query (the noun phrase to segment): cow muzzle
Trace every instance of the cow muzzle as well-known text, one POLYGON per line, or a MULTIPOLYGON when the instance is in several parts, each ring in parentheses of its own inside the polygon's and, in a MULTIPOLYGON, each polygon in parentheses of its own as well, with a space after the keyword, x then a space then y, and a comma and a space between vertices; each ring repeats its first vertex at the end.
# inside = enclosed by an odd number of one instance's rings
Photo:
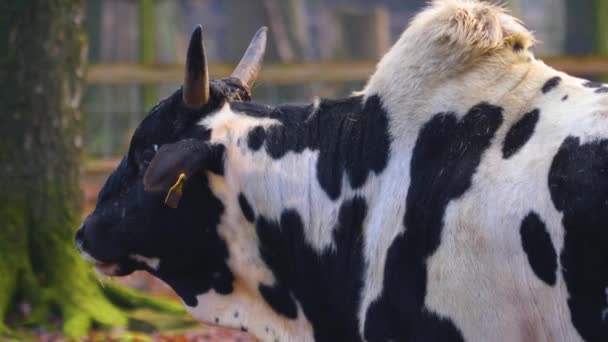
POLYGON ((118 257, 114 258, 99 258, 94 256, 91 252, 89 246, 89 240, 87 240, 87 225, 91 223, 90 217, 85 220, 85 221, 78 229, 75 236, 75 244, 82 258, 90 262, 94 265, 94 269, 99 273, 108 276, 124 276, 131 273, 137 269, 137 263, 127 258, 118 257))

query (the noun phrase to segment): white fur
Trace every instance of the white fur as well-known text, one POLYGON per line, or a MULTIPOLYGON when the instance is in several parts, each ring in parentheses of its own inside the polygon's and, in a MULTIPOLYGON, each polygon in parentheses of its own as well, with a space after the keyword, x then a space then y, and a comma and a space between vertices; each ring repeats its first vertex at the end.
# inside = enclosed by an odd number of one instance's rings
POLYGON ((291 152, 275 161, 262 150, 254 152, 247 148, 246 135, 254 126, 281 125, 277 120, 256 118, 232 111, 228 105, 199 123, 212 129, 211 141, 224 144, 227 149, 224 176, 209 175, 212 189, 226 207, 218 232, 227 241, 230 254, 228 263, 235 274, 237 284, 233 294, 223 296, 210 292, 198 296, 199 305, 191 310, 194 316, 211 323, 218 317, 221 325, 238 328, 243 324, 261 340, 312 340, 312 328, 299 305, 297 320, 288 320, 275 313, 258 293, 259 283, 274 285, 275 278, 260 257, 255 229, 242 215, 237 199, 242 192, 258 214, 277 221, 285 208, 295 208, 302 217, 307 241, 319 254, 333 247, 332 232, 341 202, 355 195, 364 197, 369 208, 364 223, 365 281, 358 315, 362 334, 368 307, 382 292, 387 251, 396 237, 408 228, 402 225, 409 184, 411 155, 420 127, 438 112, 452 112, 461 118, 474 105, 484 101, 504 108, 502 124, 482 158, 469 190, 461 197, 450 202, 446 209, 440 247, 428 260, 428 285, 425 306, 439 316, 451 318, 468 341, 519 341, 581 341, 571 322, 567 305, 568 293, 559 270, 556 287, 548 287, 533 274, 521 245, 519 225, 527 213, 533 209, 543 218, 558 254, 563 245, 564 235, 560 214, 553 206, 547 184, 547 177, 552 158, 567 135, 579 136, 583 142, 608 137, 608 96, 601 96, 582 86, 584 81, 553 70, 535 58, 528 50, 534 41, 532 35, 503 9, 486 3, 463 0, 436 1, 415 19, 392 49, 384 56, 363 92, 366 97, 378 94, 390 118, 390 130, 393 138, 389 163, 380 175, 371 175, 363 187, 354 191, 344 177, 340 197, 333 202, 321 188, 316 176, 317 151, 291 152), (501 147, 508 129, 526 113, 536 108, 542 112, 535 133, 518 154, 507 160, 502 158, 501 147), (562 78, 561 84, 546 95, 541 93, 542 84, 555 75, 562 78), (239 319, 233 318, 234 310, 239 310, 239 319))
POLYGON ((288 320, 281 317, 277 314, 262 300, 254 294, 250 293, 251 289, 244 286, 237 281, 233 292, 228 295, 221 295, 212 290, 202 295, 197 296, 198 304, 195 308, 186 306, 191 315, 202 321, 236 329, 244 328, 263 341, 313 341, 312 328, 299 307, 298 310, 298 318, 294 320, 288 320))
MULTIPOLYGON (((561 223, 561 214, 554 208, 547 185, 547 177, 552 158, 567 135, 579 136, 582 142, 608 137, 608 97, 592 94, 593 90, 581 86, 584 81, 553 70, 534 58, 527 50, 534 40, 518 22, 491 5, 470 1, 446 1, 435 3, 431 9, 421 14, 379 64, 365 90, 366 95, 380 94, 391 117, 391 130, 401 148, 410 151, 422 124, 439 112, 453 112, 462 116, 474 105, 484 101, 504 108, 504 121, 489 149, 485 152, 470 189, 461 198, 451 201, 445 213, 441 244, 436 253, 428 259, 428 285, 425 305, 439 315, 452 319, 468 341, 490 341, 498 336, 505 341, 576 341, 581 339, 571 322, 567 305, 568 294, 559 270, 557 287, 547 287, 533 274, 521 246, 519 224, 530 209, 540 214, 547 225, 558 254, 563 245, 564 228, 561 223), (464 11, 469 13, 469 19, 482 12, 488 27, 487 37, 495 37, 478 49, 475 40, 464 39, 467 48, 454 52, 454 45, 439 44, 444 30, 458 42, 471 35, 441 27, 464 11), (508 128, 525 114, 536 108, 541 110, 541 118, 532 138, 517 155, 507 160, 502 159, 501 148, 508 128), (540 94, 543 84, 553 76, 562 76, 562 83, 547 95, 540 94), (513 51, 513 37, 525 47, 522 51, 513 51), (570 96, 566 102, 560 101, 564 95, 570 96)), ((384 239, 381 246, 372 246, 368 235, 367 259, 374 260, 380 254, 383 259, 393 238, 384 239)), ((369 279, 359 317, 364 319, 370 300, 379 290, 369 279)), ((368 269, 367 278, 376 281, 373 270, 368 269)), ((400 186, 409 187, 406 179, 400 186)))
POLYGON ((199 305, 191 311, 194 316, 204 321, 211 322, 211 315, 230 317, 237 306, 243 313, 239 321, 219 319, 222 325, 239 328, 242 323, 261 340, 272 340, 276 337, 290 341, 308 341, 312 339, 312 328, 300 308, 298 312, 298 319, 293 321, 276 314, 261 297, 258 291, 259 284, 274 285, 275 278, 260 257, 254 226, 244 218, 238 203, 238 194, 243 193, 258 215, 262 213, 266 218, 278 221, 284 209, 297 209, 304 224, 306 241, 320 254, 333 247, 332 228, 336 225, 339 209, 343 199, 375 193, 375 176, 371 175, 366 185, 356 191, 352 190, 348 181, 344 177, 340 199, 334 201, 330 199, 317 181, 316 168, 319 152, 308 150, 298 153, 290 152, 278 160, 274 160, 262 149, 256 152, 250 150, 245 139, 249 130, 260 125, 267 127, 279 122, 255 119, 224 109, 214 115, 225 116, 222 120, 215 121, 211 119, 201 123, 210 127, 221 127, 222 134, 213 140, 227 145, 224 177, 209 173, 210 185, 215 195, 223 201, 226 209, 219 227, 219 234, 228 244, 230 257, 228 263, 239 279, 239 285, 242 289, 228 296, 221 296, 211 293, 199 295, 199 305), (264 326, 270 326, 274 333, 270 335, 265 331, 264 326))

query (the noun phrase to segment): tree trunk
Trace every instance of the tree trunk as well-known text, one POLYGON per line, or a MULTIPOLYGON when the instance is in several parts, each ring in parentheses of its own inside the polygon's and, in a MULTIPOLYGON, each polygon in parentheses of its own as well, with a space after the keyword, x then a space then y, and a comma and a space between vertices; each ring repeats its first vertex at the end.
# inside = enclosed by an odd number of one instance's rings
POLYGON ((597 43, 597 52, 600 54, 605 56, 608 55, 608 0, 595 0, 596 25, 597 43))
POLYGON ((566 17, 567 21, 565 24, 566 28, 565 49, 567 54, 574 54, 581 55, 594 53, 594 49, 596 33, 596 26, 594 18, 595 9, 593 5, 595 0, 565 0, 566 7, 565 12, 567 13, 566 17))
POLYGON ((16 323, 48 324, 56 314, 60 314, 63 332, 70 337, 84 336, 93 322, 110 326, 124 326, 127 321, 126 314, 108 301, 90 267, 80 258, 73 244, 73 234, 81 219, 82 198, 79 185, 79 168, 82 144, 79 104, 82 92, 82 81, 86 59, 86 40, 82 26, 84 0, 30 0, 6 2, 0 12, 0 48, 3 53, 0 63, 1 76, 0 91, 0 223, 0 330, 6 330, 5 322, 16 323))
MULTIPOLYGON (((156 46, 155 42, 156 38, 155 29, 156 20, 155 15, 155 0, 139 0, 139 10, 138 14, 139 28, 139 61, 143 64, 152 64, 156 62, 156 46)), ((157 85, 144 84, 142 87, 142 105, 145 110, 149 110, 155 105, 158 100, 159 94, 157 85)), ((129 121, 129 127, 132 128, 136 127, 138 122, 129 121)), ((131 112, 129 116, 134 116, 131 112)))
POLYGON ((335 9, 335 20, 339 27, 340 35, 340 46, 336 51, 337 58, 360 59, 377 59, 387 52, 390 47, 390 33, 389 16, 387 10, 381 7, 377 7, 370 9, 363 9, 350 6, 345 6, 335 9))
MULTIPOLYGON (((596 22, 596 36, 597 34, 596 52, 600 55, 604 56, 608 56, 608 0, 595 0, 595 4, 596 16, 595 20, 596 22)), ((600 81, 604 82, 608 82, 608 75, 601 75, 600 81)))

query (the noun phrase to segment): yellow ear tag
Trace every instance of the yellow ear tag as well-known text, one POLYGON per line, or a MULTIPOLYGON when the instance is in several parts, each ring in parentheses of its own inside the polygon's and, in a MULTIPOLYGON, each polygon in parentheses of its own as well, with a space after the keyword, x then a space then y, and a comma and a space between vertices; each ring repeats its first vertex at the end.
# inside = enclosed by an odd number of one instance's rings
POLYGON ((165 204, 169 207, 173 208, 177 208, 180 200, 183 193, 183 186, 184 182, 187 178, 185 173, 181 173, 178 178, 176 182, 169 190, 165 199, 165 204))

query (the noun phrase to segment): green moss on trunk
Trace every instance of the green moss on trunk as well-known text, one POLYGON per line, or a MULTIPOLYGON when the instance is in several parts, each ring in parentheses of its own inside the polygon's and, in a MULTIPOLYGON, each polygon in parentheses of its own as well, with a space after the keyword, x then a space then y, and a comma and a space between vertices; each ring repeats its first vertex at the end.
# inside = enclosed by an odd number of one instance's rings
MULTIPOLYGON (((23 200, 18 198, 9 198, 0 194, 0 203, 4 203, 0 208, 0 249, 1 253, 0 262, 0 317, 6 317, 8 307, 12 305, 14 298, 13 294, 17 293, 18 279, 20 273, 26 273, 29 265, 28 260, 26 238, 19 228, 23 227, 24 209, 23 200)), ((6 331, 6 327, 1 319, 0 322, 0 332, 6 331)))
POLYGON ((81 142, 79 106, 86 50, 85 37, 82 28, 83 0, 37 1, 9 2, 0 14, 0 22, 9 23, 0 33, 3 51, 8 51, 7 56, 0 61, 3 79, 0 104, 2 147, 0 178, 3 197, 0 201, 0 314, 3 323, 8 316, 10 323, 47 324, 51 313, 57 312, 63 317, 63 332, 72 338, 86 333, 93 321, 106 325, 123 326, 128 322, 125 314, 106 299, 89 267, 79 256, 73 245, 73 234, 80 220, 81 198, 79 187, 79 170, 81 142))
POLYGON ((0 302, 0 331, 7 332, 7 325, 50 325, 50 317, 60 315, 63 333, 68 337, 79 337, 85 335, 94 323, 103 326, 127 326, 128 316, 123 305, 129 295, 133 295, 135 302, 144 303, 143 297, 128 293, 123 294, 123 303, 115 303, 102 288, 92 269, 78 254, 73 242, 74 233, 81 220, 82 198, 79 185, 79 167, 81 159, 81 124, 79 108, 86 55, 86 39, 82 28, 84 0, 29 0, 7 2, 0 13, 0 51, 4 52, 0 59, 0 190, 0 302))

